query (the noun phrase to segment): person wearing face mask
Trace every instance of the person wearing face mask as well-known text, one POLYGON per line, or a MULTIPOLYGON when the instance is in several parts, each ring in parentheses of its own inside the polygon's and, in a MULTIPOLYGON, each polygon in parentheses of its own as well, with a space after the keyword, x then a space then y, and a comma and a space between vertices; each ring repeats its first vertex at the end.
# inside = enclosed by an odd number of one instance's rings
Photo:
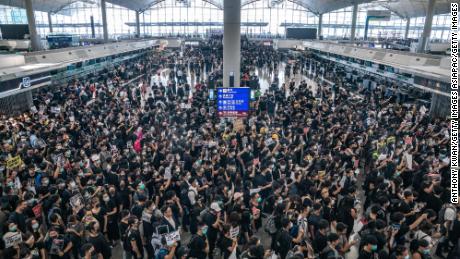
POLYGON ((397 246, 394 250, 394 252, 390 255, 390 259, 410 259, 409 249, 407 247, 403 246, 397 246))
POLYGON ((200 222, 198 228, 196 235, 192 236, 189 243, 190 252, 189 253, 190 258, 207 258, 208 254, 210 253, 209 251, 209 247, 207 239, 208 229, 208 225, 204 222, 200 222))
POLYGON ((125 235, 125 240, 123 240, 123 246, 127 255, 130 255, 132 258, 136 259, 140 259, 144 257, 144 251, 142 243, 142 238, 139 230, 139 226, 140 222, 139 221, 135 216, 131 216, 128 220, 128 227, 127 231, 125 235))
POLYGON ((118 222, 118 215, 119 215, 117 206, 116 206, 115 202, 108 193, 104 193, 103 195, 103 199, 102 206, 106 212, 106 219, 107 223, 106 228, 107 232, 107 236, 110 242, 113 244, 120 238, 119 233, 118 222))
POLYGON ((415 239, 411 241, 410 245, 410 249, 412 253, 412 259, 428 259, 432 258, 431 256, 431 252, 430 245, 427 240, 421 239, 415 239))
POLYGON ((377 253, 376 252, 378 248, 377 242, 378 244, 377 238, 371 235, 369 235, 362 241, 363 245, 363 246, 360 252, 359 251, 359 255, 358 259, 377 259, 378 257, 377 253))

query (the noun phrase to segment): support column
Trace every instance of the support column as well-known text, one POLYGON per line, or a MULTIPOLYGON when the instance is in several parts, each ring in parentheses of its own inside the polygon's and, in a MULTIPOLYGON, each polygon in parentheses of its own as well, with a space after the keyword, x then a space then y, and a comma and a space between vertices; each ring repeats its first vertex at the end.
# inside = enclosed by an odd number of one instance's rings
POLYGON ((223 48, 223 56, 224 60, 223 71, 223 87, 240 87, 240 66, 241 44, 241 0, 224 0, 224 25, 223 48))
POLYGON ((434 8, 436 0, 429 0, 427 12, 425 20, 424 28, 422 36, 419 41, 419 43, 417 51, 418 53, 422 53, 425 52, 428 43, 430 38, 432 28, 432 24, 434 13, 434 8))
POLYGON ((26 13, 28 21, 29 32, 30 34, 31 46, 33 51, 37 51, 42 50, 42 48, 39 35, 38 35, 36 27, 36 23, 34 13, 32 0, 25 0, 26 13))
POLYGON ((106 0, 101 0, 101 11, 102 17, 103 33, 103 37, 104 41, 108 41, 108 32, 107 23, 106 6, 106 0))
POLYGON ((140 30, 140 11, 138 11, 134 12, 136 13, 136 38, 140 38, 140 33, 141 35, 140 30))
POLYGON ((51 12, 46 13, 48 14, 48 18, 49 28, 50 33, 54 32, 53 31, 53 26, 52 21, 51 12))
POLYGON ((319 17, 318 28, 318 40, 321 40, 322 34, 322 28, 323 18, 323 14, 319 14, 318 17, 319 17))
POLYGON ((95 30, 94 17, 92 16, 90 16, 91 30, 91 35, 93 39, 96 37, 95 34, 95 30))
POLYGON ((350 41, 353 42, 355 41, 356 35, 356 28, 358 12, 358 4, 359 3, 355 2, 353 8, 352 24, 350 37, 350 41))
POLYGON ((410 29, 410 18, 407 18, 406 21, 405 35, 404 39, 406 39, 407 41, 409 33, 410 29))

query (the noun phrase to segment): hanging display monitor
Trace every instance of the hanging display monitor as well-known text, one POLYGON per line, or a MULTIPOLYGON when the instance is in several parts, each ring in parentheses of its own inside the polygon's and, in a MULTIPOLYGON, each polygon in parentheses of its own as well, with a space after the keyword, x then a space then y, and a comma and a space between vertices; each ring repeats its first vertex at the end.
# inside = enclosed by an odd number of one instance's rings
POLYGON ((217 103, 218 115, 221 117, 246 117, 249 113, 250 105, 251 89, 247 87, 239 87, 235 88, 217 88, 217 103))

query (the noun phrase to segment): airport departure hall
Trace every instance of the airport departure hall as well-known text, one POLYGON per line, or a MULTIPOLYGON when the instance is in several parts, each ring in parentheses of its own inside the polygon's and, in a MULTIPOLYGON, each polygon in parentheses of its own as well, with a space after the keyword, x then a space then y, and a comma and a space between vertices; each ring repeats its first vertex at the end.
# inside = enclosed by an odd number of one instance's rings
POLYGON ((458 0, 0 0, 0 258, 11 259, 375 259, 460 259, 460 206, 458 200, 458 4, 458 0))

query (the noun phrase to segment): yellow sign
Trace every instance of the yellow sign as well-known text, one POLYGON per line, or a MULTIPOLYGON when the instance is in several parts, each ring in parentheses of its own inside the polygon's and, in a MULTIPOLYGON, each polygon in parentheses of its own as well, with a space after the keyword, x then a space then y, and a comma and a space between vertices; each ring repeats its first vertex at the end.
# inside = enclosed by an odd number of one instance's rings
POLYGON ((18 156, 13 157, 7 160, 7 169, 11 169, 16 168, 22 165, 22 163, 23 163, 21 158, 18 154, 18 156))

